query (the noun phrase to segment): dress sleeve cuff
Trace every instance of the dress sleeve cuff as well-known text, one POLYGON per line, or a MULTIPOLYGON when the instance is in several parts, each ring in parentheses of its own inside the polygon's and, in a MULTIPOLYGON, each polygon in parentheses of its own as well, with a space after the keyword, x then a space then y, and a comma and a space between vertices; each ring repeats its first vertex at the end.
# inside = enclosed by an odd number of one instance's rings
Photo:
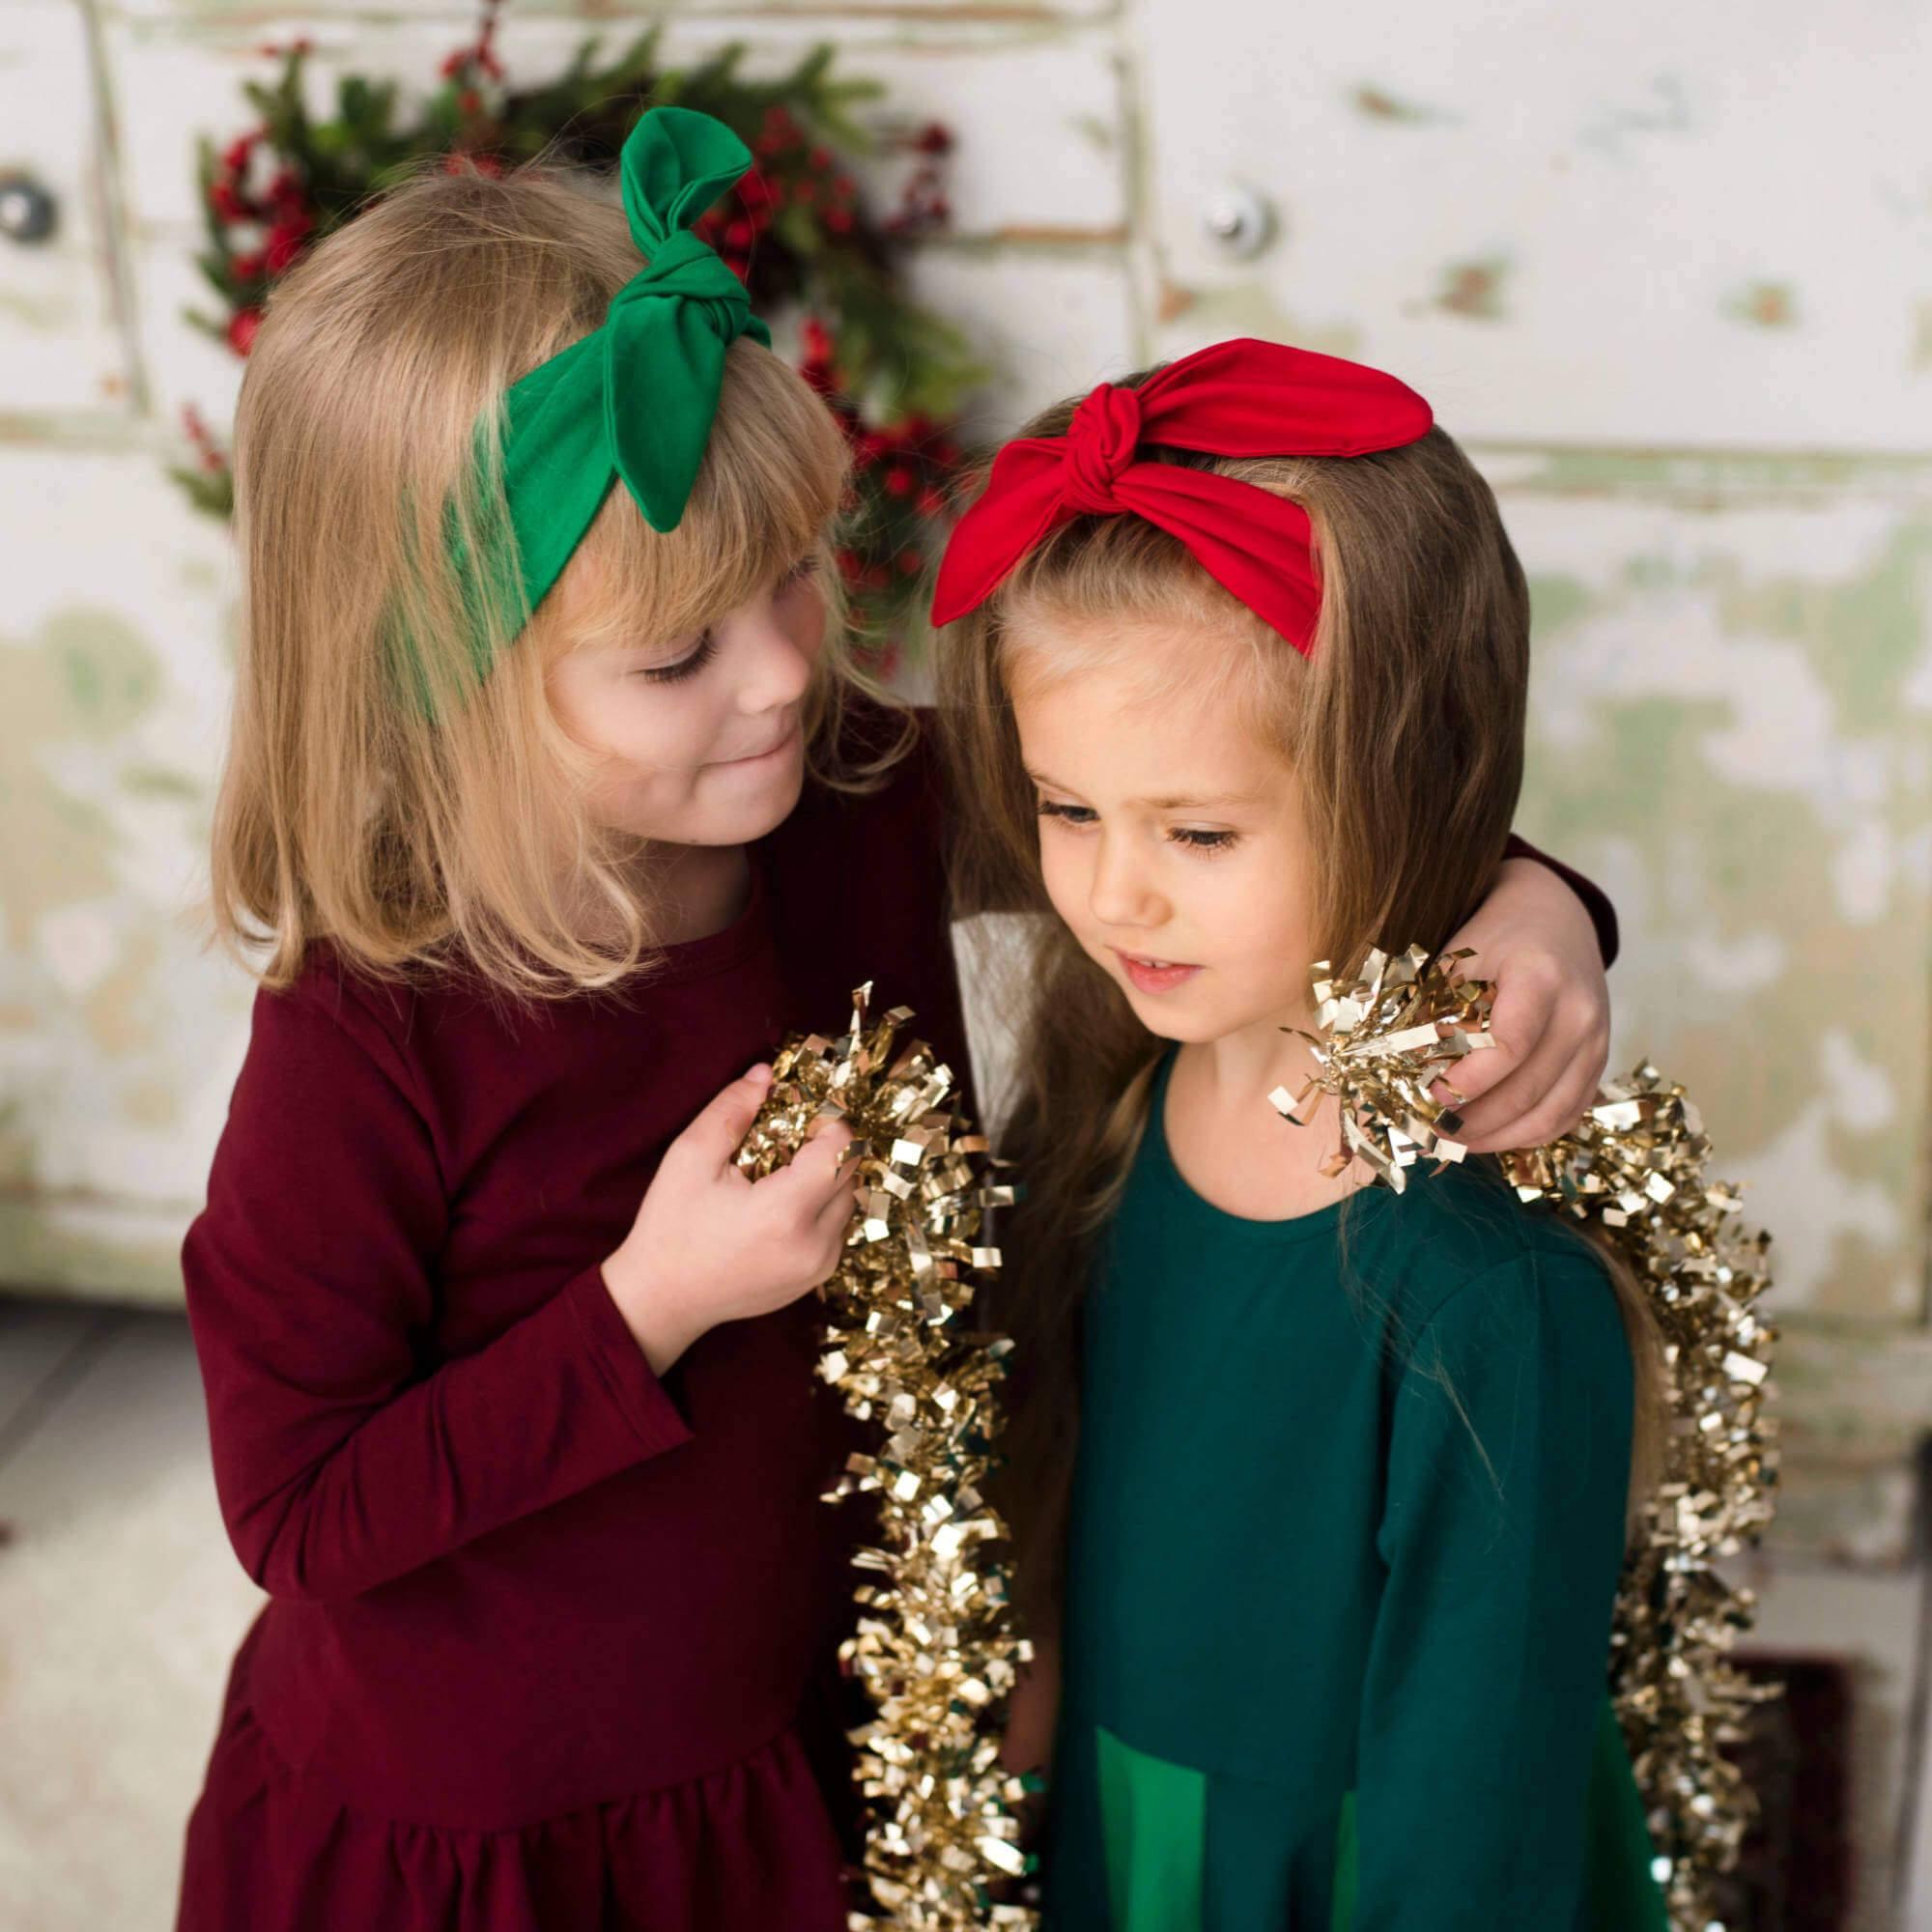
POLYGON ((1601 955, 1605 968, 1615 963, 1620 944, 1618 921, 1614 905, 1606 894, 1593 881, 1512 833, 1508 838, 1505 858, 1526 858, 1544 866, 1563 880, 1584 904, 1596 929, 1601 955))
POLYGON ((634 1432, 647 1457, 672 1449, 692 1439, 692 1429, 656 1375, 620 1314, 598 1266, 578 1275, 563 1292, 600 1382, 634 1432))

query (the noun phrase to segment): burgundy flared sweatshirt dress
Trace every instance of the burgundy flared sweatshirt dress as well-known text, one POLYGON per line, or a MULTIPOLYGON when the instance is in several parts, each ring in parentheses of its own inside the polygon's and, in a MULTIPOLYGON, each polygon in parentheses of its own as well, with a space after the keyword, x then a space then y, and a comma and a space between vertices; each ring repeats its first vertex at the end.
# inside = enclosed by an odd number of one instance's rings
POLYGON ((270 1597, 237 1656, 204 1792, 187 1831, 181 1932, 841 1932, 846 1907, 838 1808, 850 1806, 833 1655, 850 1605, 852 1519, 819 1500, 849 1447, 836 1399, 814 1374, 817 1302, 710 1331, 659 1381, 625 1326, 598 1271, 630 1227, 664 1149, 704 1104, 793 1030, 836 1030, 866 977, 964 1072, 963 1034, 944 914, 935 774, 926 744, 877 794, 847 798, 810 783, 792 818, 754 849, 752 899, 728 929, 679 948, 633 991, 520 1007, 474 984, 402 991, 355 978, 320 952, 289 992, 265 994, 185 1265, 223 1518, 244 1566, 270 1597))

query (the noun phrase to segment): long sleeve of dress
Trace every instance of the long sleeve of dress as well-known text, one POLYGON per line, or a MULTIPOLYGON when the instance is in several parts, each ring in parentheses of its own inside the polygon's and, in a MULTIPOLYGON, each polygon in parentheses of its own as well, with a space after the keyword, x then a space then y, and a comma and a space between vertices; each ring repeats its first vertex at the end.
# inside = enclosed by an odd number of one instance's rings
POLYGON ((1614 964, 1619 952, 1620 937, 1617 915, 1612 900, 1594 881, 1512 833, 1507 844, 1506 857, 1527 858, 1543 865, 1555 873, 1581 900, 1595 926, 1601 955, 1605 968, 1614 964))
POLYGON ((264 993, 212 1175, 208 1207, 187 1236, 184 1257, 189 1311, 207 1393, 217 1491, 230 1538, 247 1573, 272 1595, 322 1600, 360 1594, 689 1438, 690 1432, 611 1303, 593 1256, 559 1265, 557 1293, 476 1351, 426 1367, 419 1351, 435 1312, 437 1257, 447 1228, 447 1192, 431 1123, 413 1094, 410 1065, 370 1011, 346 988, 339 995, 264 993))
POLYGON ((1576 1257, 1528 1254, 1461 1285, 1420 1331, 1395 1391, 1379 1552, 1387 1572, 1362 1692, 1356 1793, 1358 1891, 1351 1932, 1572 1932, 1584 1884, 1584 1793, 1605 1692, 1610 1619, 1621 1560, 1632 1428, 1631 1362, 1613 1293, 1599 1264, 1579 1243, 1576 1257))

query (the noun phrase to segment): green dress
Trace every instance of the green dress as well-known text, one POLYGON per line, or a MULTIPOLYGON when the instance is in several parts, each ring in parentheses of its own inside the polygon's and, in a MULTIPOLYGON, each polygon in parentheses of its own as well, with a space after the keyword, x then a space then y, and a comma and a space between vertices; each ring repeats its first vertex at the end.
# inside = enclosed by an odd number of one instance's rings
POLYGON ((1089 1293, 1065 1639, 1065 1693, 1047 1843, 1047 1923, 1058 1932, 1662 1932, 1665 1919, 1640 1804, 1605 1690, 1610 1621, 1622 1552, 1632 1424, 1631 1362, 1612 1288, 1593 1252, 1560 1224, 1520 1208, 1492 1168, 1474 1164, 1284 1222, 1250 1222, 1210 1207, 1179 1176, 1163 1131, 1169 1058, 1154 1090, 1151 1120, 1089 1293))

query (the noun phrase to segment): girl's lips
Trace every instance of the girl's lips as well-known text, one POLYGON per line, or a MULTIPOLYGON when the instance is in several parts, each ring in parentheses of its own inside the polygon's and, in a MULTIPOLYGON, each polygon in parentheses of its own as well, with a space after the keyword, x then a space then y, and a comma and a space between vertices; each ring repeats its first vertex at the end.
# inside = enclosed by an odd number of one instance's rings
POLYGON ((724 769, 749 770, 775 759, 793 745, 798 735, 798 726, 795 722, 777 742, 761 752, 741 758, 717 761, 724 769))
POLYGON ((1185 983, 1203 969, 1198 965, 1155 960, 1144 955, 1135 955, 1114 948, 1132 984, 1145 993, 1160 993, 1173 990, 1185 983))

